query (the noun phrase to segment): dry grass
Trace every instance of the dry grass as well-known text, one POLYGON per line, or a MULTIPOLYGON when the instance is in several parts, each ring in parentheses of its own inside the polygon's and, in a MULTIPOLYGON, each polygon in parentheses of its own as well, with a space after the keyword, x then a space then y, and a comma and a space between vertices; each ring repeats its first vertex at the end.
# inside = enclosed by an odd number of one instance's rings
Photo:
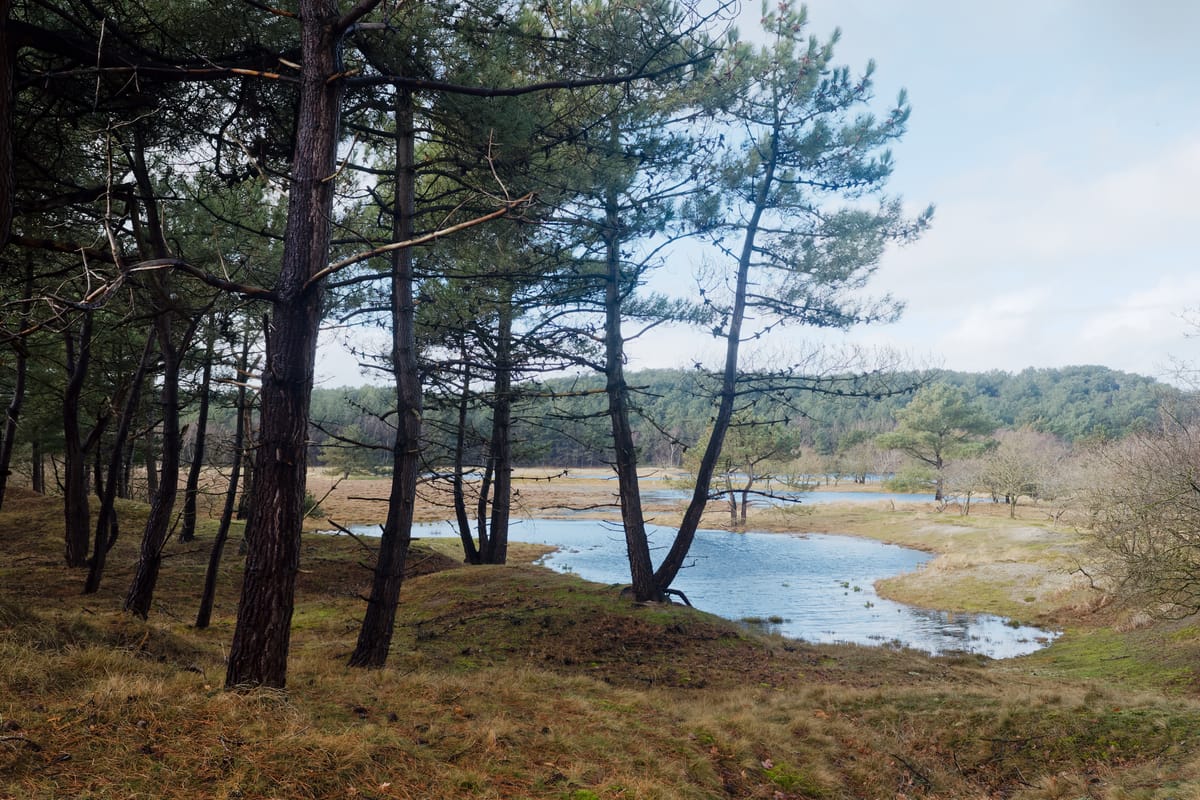
POLYGON ((880 594, 912 605, 956 611, 985 611, 1043 625, 1056 626, 1077 618, 1079 609, 1093 603, 1098 598, 1078 569, 1087 559, 1086 540, 1077 530, 1053 528, 1037 508, 1022 509, 1019 517, 1011 520, 1003 506, 979 504, 968 518, 936 510, 935 504, 899 506, 832 505, 766 514, 758 522, 764 529, 846 533, 929 551, 936 557, 919 571, 881 581, 876 587, 880 594))
MULTIPOLYGON (((101 595, 80 598, 81 576, 59 567, 61 517, 54 501, 25 495, 8 501, 0 525, 0 798, 574 798, 1022 798, 1026 800, 1177 798, 1200 796, 1200 710, 1192 670, 1177 662, 1200 651, 1196 627, 1085 630, 1090 618, 1078 618, 1079 634, 1037 659, 996 662, 854 647, 815 646, 756 634, 686 608, 631 605, 610 589, 529 566, 466 569, 445 555, 420 548, 413 559, 422 569, 406 583, 395 647, 387 670, 346 669, 367 576, 358 546, 344 538, 306 536, 287 692, 223 692, 223 655, 231 634, 239 564, 235 546, 230 546, 214 626, 205 632, 189 627, 207 545, 172 546, 150 623, 130 619, 118 611, 134 545, 138 507, 123 508, 126 528, 101 595)), ((971 530, 948 533, 920 512, 906 513, 913 540, 942 533, 962 545, 935 575, 943 581, 986 563, 990 545, 971 530)), ((902 535, 901 512, 871 510, 858 523, 894 540, 902 535)), ((1015 564, 1033 560, 1014 537, 999 549, 1015 564)))

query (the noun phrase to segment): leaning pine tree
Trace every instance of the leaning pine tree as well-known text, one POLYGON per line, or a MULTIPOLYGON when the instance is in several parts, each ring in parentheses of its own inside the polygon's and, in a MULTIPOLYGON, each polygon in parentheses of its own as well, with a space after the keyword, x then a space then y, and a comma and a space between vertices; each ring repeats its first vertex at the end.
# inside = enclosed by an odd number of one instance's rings
POLYGON ((931 207, 914 219, 903 216, 900 200, 882 194, 893 167, 888 146, 903 135, 910 112, 904 94, 882 119, 871 114, 873 63, 859 77, 831 64, 837 33, 826 43, 804 36, 805 12, 785 3, 762 17, 768 43, 756 49, 743 42, 731 47, 722 66, 727 149, 701 180, 711 191, 696 195, 690 203, 695 217, 710 233, 718 249, 727 257, 730 269, 704 297, 726 349, 712 431, 697 471, 694 491, 669 551, 652 575, 631 562, 634 596, 640 600, 663 598, 683 565, 707 503, 712 477, 737 406, 751 401, 740 389, 739 353, 743 342, 781 324, 837 328, 895 318, 900 307, 889 298, 862 300, 858 296, 889 242, 913 240, 931 220, 931 207))

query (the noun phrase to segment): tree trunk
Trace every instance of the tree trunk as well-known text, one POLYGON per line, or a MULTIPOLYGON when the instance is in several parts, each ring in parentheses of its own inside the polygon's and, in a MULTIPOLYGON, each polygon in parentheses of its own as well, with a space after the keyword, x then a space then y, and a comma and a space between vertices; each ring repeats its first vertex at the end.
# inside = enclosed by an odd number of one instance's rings
POLYGON ((184 502, 179 539, 180 543, 194 540, 197 518, 197 500, 200 476, 204 463, 210 400, 209 395, 210 391, 212 364, 214 353, 215 328, 210 326, 206 344, 199 394, 198 418, 196 424, 195 442, 186 482, 184 502))
POLYGON ((31 450, 31 488, 35 493, 45 495, 45 463, 44 454, 40 440, 33 440, 31 450))
MULTIPOLYGON (((163 371, 160 399, 162 414, 162 457, 157 492, 152 496, 150 512, 143 533, 134 575, 125 598, 124 609, 143 619, 148 618, 161 564, 162 552, 170 536, 171 521, 178 492, 182 439, 179 416, 179 381, 182 356, 199 321, 190 319, 177 347, 173 340, 175 321, 179 316, 168 282, 168 272, 159 271, 152 273, 150 286, 157 309, 154 325, 163 371)), ((148 239, 139 243, 145 255, 163 260, 170 255, 144 156, 145 150, 140 127, 135 130, 136 144, 132 151, 134 177, 142 197, 148 239)))
MULTIPOLYGON (((622 330, 622 307, 625 291, 621 267, 619 202, 615 191, 610 190, 606 196, 605 354, 606 390, 614 450, 614 467, 617 473, 619 498, 628 559, 631 573, 631 587, 635 599, 640 602, 662 599, 655 581, 641 501, 637 470, 637 454, 629 417, 628 387, 624 375, 624 342, 622 330)), ((619 138, 615 117, 610 130, 610 137, 619 138)))
POLYGON ((92 474, 91 484, 97 499, 102 499, 104 494, 103 453, 103 449, 98 446, 93 449, 92 474))
POLYGON ((159 473, 153 445, 153 425, 147 431, 147 438, 143 445, 143 460, 146 473, 146 497, 148 501, 157 494, 159 486, 159 473))
POLYGON ((494 463, 490 531, 487 547, 480 556, 484 564, 506 564, 511 502, 512 456, 511 446, 512 378, 511 350, 512 344, 512 314, 511 293, 500 302, 496 348, 496 375, 495 373, 491 454, 494 463))
POLYGON ((107 554, 115 543, 119 534, 119 524, 114 508, 116 496, 124 463, 125 442, 140 402, 142 384, 153 359, 154 333, 152 329, 148 334, 140 363, 131 380, 125 405, 119 422, 111 452, 93 543, 93 553, 89 566, 89 571, 83 590, 83 594, 91 594, 98 591, 105 566, 107 554))
POLYGON ((9 39, 9 20, 12 4, 11 0, 0 0, 0 250, 7 244, 10 238, 16 189, 13 140, 16 117, 14 113, 15 98, 14 83, 17 48, 9 39))
MULTIPOLYGON (((242 466, 242 484, 235 514, 236 519, 244 521, 249 519, 251 503, 254 491, 254 451, 248 448, 244 448, 242 466)), ((248 403, 246 408, 242 411, 244 418, 243 423, 248 434, 255 431, 252 418, 253 413, 252 404, 248 403)), ((248 527, 243 538, 248 538, 248 527)))
POLYGON ((463 388, 459 398, 453 471, 453 502, 459 531, 464 550, 465 563, 480 564, 480 555, 470 528, 470 521, 466 506, 464 481, 466 432, 468 421, 471 376, 468 355, 465 344, 462 349, 463 379, 463 388))
POLYGON ((11 462, 17 423, 24 397, 27 368, 27 354, 23 343, 15 343, 17 354, 12 398, 6 412, 4 429, 0 433, 0 508, 2 508, 8 479, 11 473, 11 462))
POLYGON ((659 591, 669 588, 683 565, 694 538, 704 511, 713 473, 732 419, 737 391, 738 364, 742 326, 745 318, 750 269, 756 256, 755 242, 761 219, 774 186, 774 178, 779 150, 778 131, 772 133, 766 155, 763 177, 757 188, 754 210, 746 226, 746 233, 738 264, 733 307, 726 332, 726 352, 719 403, 710 438, 697 471, 696 486, 669 552, 654 574, 659 591))
POLYGON ((755 481, 753 475, 753 466, 747 471, 747 482, 741 491, 740 526, 742 529, 746 526, 748 511, 748 498, 755 481))
POLYGON ((161 472, 157 491, 152 497, 150 513, 145 526, 134 576, 127 593, 123 608, 144 620, 149 614, 160 566, 162 550, 170 536, 170 525, 178 490, 181 442, 179 418, 178 382, 180 369, 180 351, 171 340, 171 312, 160 312, 156 325, 156 334, 163 365, 163 377, 160 399, 163 415, 161 472))
POLYGON ((79 423, 80 399, 89 364, 93 318, 92 311, 84 312, 78 339, 70 331, 65 336, 68 378, 63 400, 64 458, 63 492, 66 529, 65 534, 65 560, 69 567, 81 567, 86 565, 90 531, 89 501, 87 479, 86 453, 79 423))
POLYGON ((226 686, 285 687, 296 575, 298 570, 306 470, 309 409, 324 283, 313 278, 328 262, 342 83, 339 52, 338 7, 336 0, 299 0, 298 18, 301 34, 299 91, 296 132, 281 269, 276 286, 260 395, 262 419, 255 461, 255 494, 250 516, 251 530, 236 628, 228 659, 226 686))
MULTIPOLYGON (((405 248, 393 252, 391 297, 392 325, 392 360, 396 381, 397 423, 392 451, 393 471, 387 519, 381 536, 372 589, 356 646, 349 660, 351 667, 382 667, 386 662, 392 638, 407 552, 410 544, 417 480, 419 474, 422 397, 415 338, 415 304, 413 294, 413 262, 411 249, 405 248)), ((415 197, 415 140, 412 96, 407 90, 396 90, 396 206, 393 219, 393 240, 406 241, 412 238, 415 197)))
MULTIPOLYGON (((0 508, 2 508, 7 486, 8 479, 11 473, 11 464, 18 422, 24 399, 28 365, 28 348, 23 338, 17 338, 13 344, 16 355, 15 372, 12 396, 6 412, 4 429, 0 437, 0 508)), ((21 314, 19 318, 19 328, 22 333, 30 327, 30 304, 33 288, 33 258, 28 258, 26 264, 26 273, 21 314)), ((2 149, 4 145, 0 142, 0 157, 3 157, 2 149)), ((0 128, 5 126, 11 122, 0 122, 0 128)), ((3 3, 4 13, 7 14, 7 3, 3 3)))
POLYGON ((135 440, 131 438, 125 449, 123 456, 120 484, 117 495, 123 499, 131 499, 131 482, 134 460, 136 453, 136 444, 135 440))
POLYGON ((236 416, 231 470, 218 530, 214 538, 195 624, 196 629, 208 628, 215 599, 216 584, 221 560, 234 514, 245 442, 248 368, 249 362, 250 334, 247 330, 244 341, 238 368, 238 390, 235 412, 236 416))
POLYGON ((488 510, 491 494, 492 478, 494 470, 494 459, 489 450, 481 479, 476 511, 478 546, 480 554, 480 563, 484 563, 484 554, 489 548, 488 510))

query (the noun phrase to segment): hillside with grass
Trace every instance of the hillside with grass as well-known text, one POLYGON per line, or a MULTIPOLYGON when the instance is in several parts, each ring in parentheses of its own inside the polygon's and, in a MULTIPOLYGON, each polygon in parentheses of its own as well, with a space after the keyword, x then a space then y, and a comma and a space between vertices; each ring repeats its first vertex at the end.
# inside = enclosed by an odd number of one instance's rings
MULTIPOLYGON (((1184 798, 1200 792, 1199 630, 1190 624, 1131 627, 1125 617, 1077 590, 1048 591, 1027 604, 1026 616, 1065 630, 1056 644, 1032 657, 998 662, 967 655, 937 657, 885 648, 815 645, 765 635, 683 606, 631 603, 615 587, 595 585, 530 564, 538 549, 522 549, 509 567, 463 567, 451 541, 419 540, 410 555, 392 658, 382 671, 347 668, 369 575, 360 544, 346 537, 305 533, 287 691, 222 689, 223 661, 233 627, 240 558, 232 547, 224 562, 213 625, 204 631, 190 626, 207 556, 205 541, 170 547, 155 607, 147 623, 119 611, 135 550, 130 536, 118 541, 100 594, 80 596, 82 576, 61 567, 62 511, 56 500, 16 491, 0 515, 0 798, 539 798, 569 800, 604 798, 1184 798)), ((978 515, 968 523, 918 508, 889 513, 843 510, 792 518, 789 525, 827 526, 940 550, 934 577, 944 605, 995 602, 996 592, 979 591, 1011 576, 983 569, 992 562, 1042 564, 1039 551, 1068 552, 1073 537, 1022 542, 1014 533, 1043 523, 978 515)), ((125 503, 122 518, 136 521, 146 509, 125 503)), ((900 597, 921 591, 919 583, 888 590, 900 597)))

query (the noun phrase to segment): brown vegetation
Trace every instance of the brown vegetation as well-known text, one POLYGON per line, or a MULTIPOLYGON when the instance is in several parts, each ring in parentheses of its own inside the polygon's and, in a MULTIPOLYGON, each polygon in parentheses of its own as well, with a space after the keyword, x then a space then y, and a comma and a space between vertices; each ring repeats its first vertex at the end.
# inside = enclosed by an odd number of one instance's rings
MULTIPOLYGON (((151 619, 145 623, 119 611, 137 543, 119 540, 100 594, 79 596, 83 575, 60 568, 61 510, 56 501, 16 491, 0 518, 0 797, 431 798, 1026 798, 1181 798, 1200 792, 1200 708, 1194 664, 1200 641, 1196 627, 1148 628, 1119 633, 1058 599, 1030 603, 1073 625, 1065 640, 1037 657, 1001 662, 870 648, 818 646, 750 633, 731 623, 681 607, 627 602, 614 590, 531 566, 465 567, 426 540, 411 553, 390 667, 372 671, 346 669, 370 577, 368 553, 349 538, 305 534, 288 692, 229 693, 220 689, 241 563, 235 546, 228 549, 212 628, 200 632, 189 627, 212 530, 202 524, 197 543, 170 546, 151 619)), ((843 509, 791 517, 791 524, 829 525, 927 545, 934 534, 958 543, 945 554, 962 562, 994 556, 983 521, 942 526, 931 510, 843 509)), ((608 481, 591 484, 518 483, 525 503, 599 501, 608 481)), ((369 482, 356 481, 329 495, 327 512, 340 522, 378 520, 378 513, 355 519, 369 482)), ((1027 558, 1029 552, 1009 543, 1004 558, 1027 558)), ((124 505, 123 520, 146 513, 140 506, 124 505)), ((937 577, 952 582, 958 573, 947 567, 937 577)))

